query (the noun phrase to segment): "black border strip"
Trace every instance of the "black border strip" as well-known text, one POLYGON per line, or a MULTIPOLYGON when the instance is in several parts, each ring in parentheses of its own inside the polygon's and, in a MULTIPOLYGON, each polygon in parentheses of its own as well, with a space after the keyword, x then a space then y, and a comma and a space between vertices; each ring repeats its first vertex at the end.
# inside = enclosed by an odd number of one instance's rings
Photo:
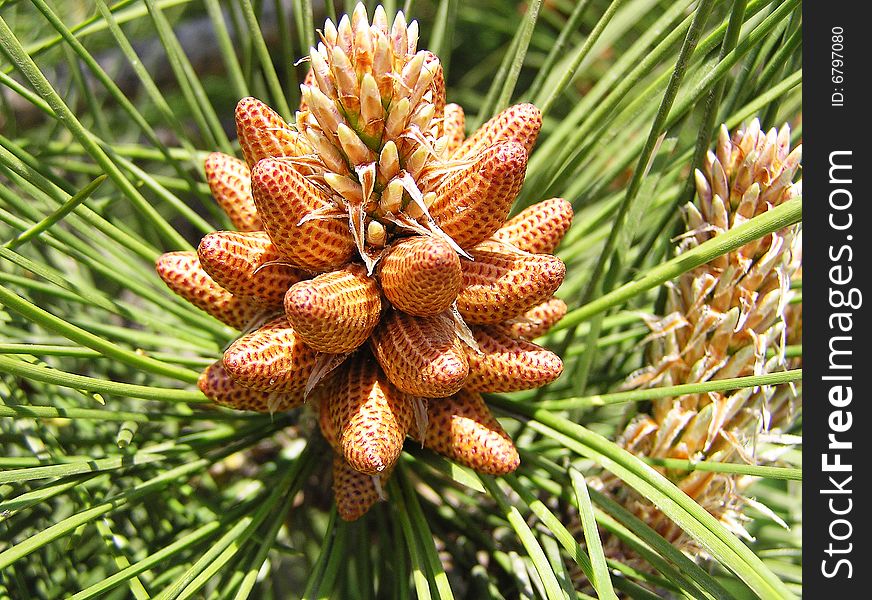
POLYGON ((869 92, 870 24, 860 16, 861 2, 823 2, 811 0, 803 5, 803 195, 804 199, 803 302, 803 439, 803 590, 805 599, 856 597, 866 579, 865 547, 869 539, 870 487, 869 454, 872 449, 869 401, 862 383, 869 372, 868 357, 861 350, 868 342, 868 304, 872 302, 869 269, 872 240, 866 185, 870 140, 867 133, 872 105, 869 92), (850 470, 837 470, 836 462, 850 466, 850 470))

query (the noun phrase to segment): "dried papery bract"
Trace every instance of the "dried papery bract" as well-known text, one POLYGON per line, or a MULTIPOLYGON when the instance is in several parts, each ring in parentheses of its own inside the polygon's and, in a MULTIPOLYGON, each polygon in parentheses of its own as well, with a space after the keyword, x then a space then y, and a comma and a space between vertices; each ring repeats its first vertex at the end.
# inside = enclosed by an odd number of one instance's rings
MULTIPOLYGON (((801 342, 801 312, 789 310, 790 283, 801 263, 801 232, 798 224, 777 231, 682 275, 666 295, 665 317, 648 319, 652 330, 648 366, 631 376, 628 387, 657 387, 782 371, 799 365, 784 355, 785 344, 801 342)), ((772 439, 789 429, 801 413, 801 386, 784 384, 653 400, 650 411, 634 417, 619 438, 619 443, 638 456, 714 462, 758 462, 757 437, 764 432, 772 439)), ((680 238, 678 252, 684 252, 800 194, 801 182, 792 183, 798 170, 801 147, 790 151, 788 126, 764 133, 756 120, 732 136, 722 127, 715 152, 709 154, 703 169, 697 172, 697 202, 685 208, 686 234, 680 238)), ((746 535, 739 510, 744 502, 741 494, 750 479, 725 473, 663 470, 677 486, 740 535, 746 535)), ((667 538, 689 552, 699 550, 682 529, 645 500, 610 478, 604 482, 606 489, 667 538)), ((625 552, 614 537, 607 542, 607 550, 617 555, 625 552)))
POLYGON ((206 161, 207 178, 214 196, 239 231, 218 231, 203 237, 197 253, 167 253, 158 262, 158 271, 173 290, 200 308, 246 332, 226 348, 222 359, 204 371, 199 388, 215 403, 243 410, 273 411, 289 409, 304 401, 319 413, 320 430, 334 451, 334 493, 341 518, 358 519, 381 497, 409 432, 429 447, 480 472, 499 475, 513 471, 519 464, 518 452, 477 391, 525 390, 552 382, 563 370, 559 357, 528 340, 546 332, 567 310, 553 295, 564 278, 565 265, 552 254, 571 223, 573 209, 564 199, 549 199, 506 221, 525 176, 528 158, 541 126, 541 113, 530 104, 508 107, 466 138, 463 108, 446 103, 444 73, 436 55, 418 48, 418 26, 399 13, 391 24, 380 6, 370 21, 361 3, 351 15, 325 24, 318 44, 309 49, 310 69, 301 87, 302 103, 289 123, 259 99, 243 98, 234 114, 244 161, 214 152, 206 161))

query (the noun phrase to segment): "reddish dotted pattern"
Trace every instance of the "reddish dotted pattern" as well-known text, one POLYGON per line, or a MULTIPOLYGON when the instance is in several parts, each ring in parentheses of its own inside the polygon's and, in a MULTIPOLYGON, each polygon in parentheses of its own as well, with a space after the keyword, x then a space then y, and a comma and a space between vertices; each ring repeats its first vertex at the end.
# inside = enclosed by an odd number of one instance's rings
MULTIPOLYGON (((334 455, 333 462, 333 488, 338 514, 344 521, 353 521, 358 519, 369 511, 369 510, 380 498, 372 476, 361 473, 350 467, 340 455, 334 455)), ((384 473, 380 477, 383 486, 387 484, 391 473, 384 473)))
POLYGON ((281 264, 282 258, 265 232, 243 232, 217 231, 203 237, 198 247, 198 255, 203 269, 211 276, 214 281, 235 295, 246 296, 261 302, 266 306, 280 306, 289 287, 306 277, 305 273, 286 264, 281 264))
POLYGON ((545 254, 520 254, 513 249, 498 242, 488 242, 469 250, 474 260, 463 260, 463 288, 457 298, 457 308, 467 323, 480 324, 495 324, 514 318, 553 295, 564 279, 566 267, 558 257, 545 254))
POLYGON ((339 434, 336 428, 338 426, 332 417, 330 409, 331 400, 338 389, 338 383, 337 378, 332 378, 325 385, 317 388, 310 397, 317 400, 319 423, 319 427, 322 435, 334 452, 338 453, 341 457, 342 453, 339 443, 339 434))
POLYGON ((230 376, 239 384, 254 389, 269 391, 290 393, 303 391, 316 364, 317 353, 302 342, 300 337, 287 321, 285 315, 273 319, 258 329, 241 337, 228 347, 223 356, 223 364, 230 376))
POLYGON ((480 154, 480 158, 472 165, 447 178, 436 191, 436 198, 430 207, 431 214, 441 229, 463 248, 468 248, 493 234, 505 221, 524 180, 527 162, 527 153, 523 146, 516 142, 505 142, 485 149, 480 154))
POLYGON ((156 261, 155 267, 158 274, 172 291, 200 309, 226 324, 237 329, 244 329, 259 315, 262 309, 256 304, 243 297, 235 296, 214 282, 202 268, 196 252, 190 251, 164 253, 156 261))
POLYGON ((351 351, 364 343, 378 323, 382 308, 381 297, 378 286, 374 279, 366 275, 366 270, 360 265, 349 265, 345 269, 329 272, 308 280, 297 283, 290 288, 284 298, 284 307, 289 321, 306 344, 318 351, 337 354, 351 351))
POLYGON ((552 352, 528 341, 514 339, 497 329, 488 327, 473 327, 473 333, 482 354, 467 350, 471 373, 464 384, 464 388, 471 391, 486 392, 509 392, 537 388, 547 384, 558 378, 562 372, 563 366, 561 359, 552 352))
POLYGON ((563 198, 552 198, 538 203, 525 209, 495 232, 493 237, 500 241, 511 244, 523 251, 538 254, 550 254, 554 252, 570 226, 573 216, 573 210, 571 204, 563 198))
POLYGON ((465 138, 465 114, 461 106, 454 103, 450 103, 445 106, 444 112, 443 129, 444 135, 448 137, 447 151, 450 155, 455 153, 461 146, 465 138))
POLYGON ((245 387, 234 381, 229 375, 220 360, 205 368, 198 381, 198 386, 205 396, 217 404, 240 410, 245 410, 261 412, 276 412, 289 410, 301 406, 304 400, 302 393, 279 393, 260 391, 245 387))
POLYGON ((320 409, 331 422, 329 429, 347 463, 356 470, 371 475, 376 475, 389 471, 395 464, 402 450, 402 445, 413 419, 411 401, 388 381, 369 352, 360 352, 348 361, 334 380, 335 384, 331 394, 323 398, 320 409))
POLYGON ((207 182, 213 196, 223 211, 227 214, 234 226, 241 231, 254 231, 262 229, 262 224, 256 210, 251 191, 250 172, 248 165, 243 161, 235 157, 218 152, 213 152, 205 158, 204 168, 207 182))
POLYGON ((321 211, 335 204, 330 195, 313 184, 288 163, 272 159, 264 159, 252 170, 252 187, 254 199, 265 228, 277 249, 294 264, 304 269, 315 271, 328 271, 349 261, 356 250, 346 219, 314 219, 299 225, 300 220, 314 212, 321 211))
POLYGON ((512 106, 504 110, 481 126, 472 136, 465 140, 456 154, 455 158, 466 158, 476 156, 489 147, 508 141, 512 141, 522 144, 527 154, 531 152, 537 138, 542 122, 541 112, 536 106, 526 103, 512 106))
POLYGON ((450 308, 459 293, 462 284, 461 263, 456 251, 445 241, 435 238, 416 236, 396 244, 384 258, 380 264, 380 276, 382 288, 387 298, 395 308, 412 315, 421 316, 432 316, 443 312, 450 308))
POLYGON ((425 56, 424 63, 422 69, 426 69, 434 72, 433 79, 428 89, 431 94, 432 102, 434 106, 434 118, 440 125, 445 113, 446 101, 446 96, 444 72, 441 62, 435 54, 429 51, 423 51, 425 56))
POLYGON ((564 301, 558 298, 551 298, 530 309, 512 321, 505 322, 499 325, 499 329, 515 339, 522 339, 533 340, 543 335, 565 316, 567 310, 567 306, 564 301))
POLYGON ((424 442, 425 446, 461 464, 486 474, 503 475, 514 471, 519 465, 520 461, 518 453, 511 439, 490 412, 479 393, 462 390, 450 398, 446 398, 438 402, 430 402, 428 409, 428 427, 424 442))
POLYGON ((432 398, 444 397, 459 391, 468 374, 468 363, 463 345, 454 333, 452 320, 442 315, 427 317, 415 317, 399 311, 393 311, 384 316, 370 339, 370 344, 379 363, 391 382, 400 390, 410 395, 432 398))
POLYGON ((526 340, 546 332, 566 311, 566 305, 551 297, 566 273, 562 262, 551 255, 572 221, 572 207, 562 199, 546 200, 505 222, 524 179, 528 157, 542 124, 541 112, 529 103, 507 108, 466 139, 463 108, 445 102, 445 79, 440 61, 431 51, 417 52, 401 21, 385 30, 383 14, 371 25, 361 4, 350 20, 351 36, 326 29, 322 38, 327 50, 315 54, 304 83, 311 106, 302 105, 293 126, 255 97, 241 99, 236 110, 237 131, 244 160, 214 152, 205 161, 206 178, 212 193, 239 232, 220 231, 204 236, 196 253, 168 253, 156 263, 159 274, 175 292, 226 323, 250 330, 228 347, 222 359, 204 370, 198 387, 216 404, 254 411, 286 410, 301 405, 306 388, 318 380, 309 397, 318 410, 321 432, 334 450, 333 481, 339 516, 347 521, 361 517, 379 498, 411 428, 431 448, 480 472, 498 475, 515 470, 519 454, 478 393, 534 388, 559 377, 562 366, 558 357, 526 340), (386 181, 398 174, 392 151, 381 157, 371 144, 394 141, 403 167, 426 199, 430 214, 417 217, 419 225, 434 231, 433 221, 454 243, 435 232, 427 236, 407 221, 416 211, 407 208, 399 229, 390 224, 378 197, 386 181), (473 352, 461 339, 466 328, 451 311, 456 308, 469 324, 481 353, 473 352), (428 410, 429 430, 421 416, 417 410, 428 410), (384 231, 368 220, 384 218, 384 231), (393 110, 407 98, 409 110, 393 110))
POLYGON ((308 151, 308 145, 301 139, 300 135, 266 104, 252 96, 240 100, 236 108, 235 117, 238 139, 246 162, 251 169, 262 159, 271 157, 298 156, 308 151))

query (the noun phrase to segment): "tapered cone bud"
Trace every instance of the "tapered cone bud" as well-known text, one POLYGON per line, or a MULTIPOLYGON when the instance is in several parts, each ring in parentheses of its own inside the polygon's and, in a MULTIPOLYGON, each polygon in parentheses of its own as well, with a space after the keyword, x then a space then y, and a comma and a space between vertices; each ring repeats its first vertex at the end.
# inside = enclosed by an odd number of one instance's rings
MULTIPOLYGON (((369 510, 381 497, 372 476, 361 473, 350 467, 340 455, 334 454, 333 463, 333 489, 338 514, 344 521, 354 521, 366 514, 369 510)), ((378 476, 382 486, 386 486, 390 473, 378 476)))
POLYGON ((257 213, 251 191, 250 172, 249 168, 245 162, 234 157, 218 152, 214 152, 208 155, 204 163, 204 168, 208 185, 214 198, 221 208, 228 216, 235 227, 241 231, 256 231, 262 229, 262 223, 257 213))
MULTIPOLYGON (((309 68, 303 81, 302 85, 306 86, 310 86, 317 85, 317 82, 314 70, 313 68, 309 68)), ((309 111, 309 107, 304 98, 300 98, 299 111, 301 112, 309 111)))
POLYGON ((313 219, 300 224, 300 220, 314 213, 327 211, 333 203, 329 196, 310 182, 291 165, 280 161, 268 159, 260 162, 252 171, 252 186, 254 198, 266 230, 278 250, 292 262, 302 268, 317 271, 329 270, 347 262, 356 250, 346 219, 313 219))
POLYGON ((357 471, 371 475, 376 475, 390 470, 400 455, 405 437, 413 420, 412 401, 390 384, 368 352, 363 352, 356 355, 341 369, 331 394, 321 399, 320 410, 329 412, 328 416, 332 423, 329 428, 336 440, 338 447, 348 464, 357 471))
POLYGON ((519 316, 497 326, 508 335, 516 339, 523 339, 532 340, 541 336, 548 332, 567 313, 567 306, 564 301, 558 298, 551 298, 535 306, 519 316))
POLYGON ((382 289, 394 307, 409 314, 419 316, 429 316, 439 314, 450 308, 460 290, 462 282, 461 263, 456 251, 446 242, 437 238, 416 236, 396 244, 382 260, 380 273, 382 289))
POLYGON ((469 250, 474 261, 463 261, 463 288, 457 299, 457 308, 468 323, 483 324, 493 324, 508 320, 521 314, 550 297, 562 283, 565 275, 565 266, 559 258, 545 254, 520 254, 497 242, 490 242, 469 250))
POLYGON ((562 373, 563 365, 559 357, 552 352, 527 341, 514 339, 494 328, 486 327, 473 327, 472 331, 481 353, 468 351, 470 374, 463 386, 466 390, 482 392, 507 392, 537 388, 552 382, 562 373))
POLYGON ((201 241, 198 247, 198 255, 203 269, 220 285, 235 295, 248 296, 260 301, 267 306, 280 306, 289 287, 306 277, 304 273, 286 264, 281 264, 284 260, 275 248, 267 234, 263 232, 241 232, 219 231, 206 235, 201 241))
POLYGON ((411 395, 433 398, 448 396, 459 390, 468 374, 468 361, 462 344, 455 334, 453 321, 443 315, 428 317, 415 317, 396 310, 386 315, 369 340, 379 363, 391 382, 400 390, 411 395))
POLYGON ((573 210, 571 204, 562 198, 553 198, 538 203, 522 211, 495 232, 493 237, 500 241, 511 244, 523 251, 538 254, 550 254, 554 252, 570 226, 573 216, 573 210))
POLYGON ((266 104, 254 97, 246 97, 238 102, 235 114, 237 134, 246 163, 252 168, 262 159, 271 157, 296 156, 306 154, 309 150, 308 146, 297 132, 266 104))
POLYGON ((256 390, 242 386, 232 379, 226 371, 221 360, 217 361, 205 369, 198 380, 198 386, 205 396, 217 404, 240 410, 247 410, 261 412, 276 412, 288 410, 302 405, 304 400, 302 393, 279 393, 256 390))
POLYGON ((429 403, 428 412, 428 426, 424 441, 425 446, 461 464, 483 473, 497 475, 502 475, 513 472, 519 465, 520 461, 517 450, 510 438, 495 419, 479 394, 464 389, 453 396, 429 403))
POLYGON ((521 144, 528 154, 532 150, 542 124, 542 115, 538 108, 531 104, 518 104, 508 108, 492 118, 484 124, 471 136, 464 141, 455 157, 474 157, 489 147, 509 141, 521 144))
POLYGON ((366 269, 358 265, 351 265, 344 269, 323 274, 309 280, 297 283, 290 288, 284 298, 284 305, 288 320, 306 344, 317 351, 336 354, 350 352, 365 342, 378 323, 382 307, 379 289, 374 279, 366 275, 366 269))
POLYGON ((230 376, 239 384, 255 389, 289 393, 303 391, 309 378, 317 362, 317 352, 303 343, 300 337, 287 321, 286 317, 282 316, 273 319, 258 329, 241 337, 231 344, 223 355, 223 364, 230 376))
POLYGON ((493 234, 505 221, 524 180, 527 162, 527 153, 523 146, 516 142, 506 142, 485 149, 479 153, 480 158, 466 168, 451 176, 436 190, 436 197, 430 207, 430 213, 444 232, 454 239, 457 244, 464 248, 474 245, 493 234))
POLYGON ((446 105, 444 111, 443 134, 448 140, 446 148, 446 152, 450 156, 456 152, 461 146, 465 138, 465 115, 461 106, 457 104, 451 103, 446 105))
POLYGON ((432 73, 432 80, 428 88, 431 93, 432 101, 434 108, 434 118, 440 121, 443 117, 445 112, 446 100, 446 94, 444 74, 444 70, 438 57, 431 52, 425 51, 425 61, 422 70, 426 70, 432 73))
POLYGON ((339 444, 339 434, 336 428, 336 424, 332 417, 330 406, 334 394, 338 387, 338 383, 335 377, 319 388, 309 396, 314 400, 317 407, 319 423, 319 428, 323 437, 334 451, 341 455, 341 450, 339 444))
POLYGON ((182 251, 162 254, 156 261, 156 272, 172 291, 200 309, 226 324, 237 329, 245 329, 260 313, 262 308, 246 298, 233 295, 213 281, 202 268, 196 252, 182 251))

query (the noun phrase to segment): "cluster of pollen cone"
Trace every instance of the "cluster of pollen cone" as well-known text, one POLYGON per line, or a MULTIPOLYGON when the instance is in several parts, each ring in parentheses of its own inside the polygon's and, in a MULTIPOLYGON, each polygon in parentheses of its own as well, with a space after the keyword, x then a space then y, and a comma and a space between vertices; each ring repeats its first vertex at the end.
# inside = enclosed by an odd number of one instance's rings
MULTIPOLYGON (((801 343, 801 304, 792 305, 791 281, 801 273, 801 232, 799 224, 777 231, 684 274, 668 291, 665 317, 651 319, 649 366, 632 376, 627 387, 658 387, 777 372, 798 367, 797 360, 785 357, 786 345, 801 343)), ((655 400, 647 413, 636 415, 621 435, 618 442, 635 454, 648 457, 756 464, 773 458, 759 452, 761 439, 778 442, 796 421, 801 410, 801 389, 794 385, 753 387, 655 400)), ((732 135, 722 126, 714 153, 710 151, 702 169, 696 172, 697 202, 685 208, 687 231, 680 240, 679 254, 801 194, 801 181, 794 182, 801 162, 801 145, 791 151, 788 125, 765 132, 755 120, 732 135)), ((750 501, 741 494, 751 479, 731 474, 700 471, 663 471, 683 491, 740 535, 745 535, 740 507, 750 501)), ((605 486, 666 538, 684 548, 698 550, 679 527, 648 502, 613 479, 605 486)), ((618 552, 617 540, 611 540, 613 555, 618 552)))
POLYGON ((563 371, 559 357, 531 342, 563 316, 567 306, 552 296, 564 279, 565 265, 552 254, 572 221, 572 207, 562 198, 547 199, 506 220, 525 175, 527 160, 541 125, 541 113, 532 105, 511 106, 465 138, 463 109, 445 102, 444 76, 437 56, 417 49, 417 23, 407 24, 401 12, 391 25, 379 6, 370 22, 362 4, 350 16, 324 26, 318 46, 309 50, 310 67, 294 122, 288 123, 258 99, 244 98, 236 107, 236 126, 244 160, 215 152, 206 159, 205 170, 212 193, 238 230, 206 234, 196 252, 170 252, 157 259, 157 272, 174 292, 242 333, 202 375, 198 387, 215 403, 239 409, 274 412, 308 404, 318 411, 321 432, 334 451, 333 484, 339 515, 348 520, 359 518, 379 497, 408 437, 459 463, 485 473, 506 474, 519 466, 517 449, 484 403, 481 394, 535 388, 553 381, 563 371))

